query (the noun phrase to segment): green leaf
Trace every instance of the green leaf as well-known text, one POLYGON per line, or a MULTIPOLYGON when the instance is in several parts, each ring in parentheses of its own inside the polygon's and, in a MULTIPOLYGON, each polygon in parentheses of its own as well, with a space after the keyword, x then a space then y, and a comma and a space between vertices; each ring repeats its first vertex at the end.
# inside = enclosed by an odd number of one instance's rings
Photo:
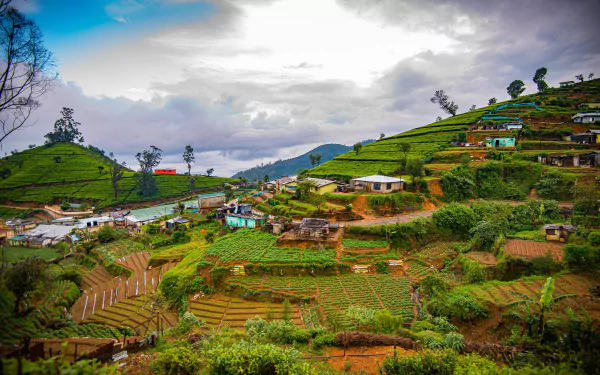
POLYGON ((547 306, 552 302, 552 298, 554 289, 554 280, 552 277, 548 277, 548 278, 545 284, 542 289, 540 299, 540 304, 543 308, 547 306))

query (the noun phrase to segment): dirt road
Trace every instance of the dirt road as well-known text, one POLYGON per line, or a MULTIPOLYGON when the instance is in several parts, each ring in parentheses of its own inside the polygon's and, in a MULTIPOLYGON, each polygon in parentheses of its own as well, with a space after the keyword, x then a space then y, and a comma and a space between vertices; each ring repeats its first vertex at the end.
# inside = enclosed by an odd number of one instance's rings
POLYGON ((438 209, 436 209, 417 212, 406 214, 397 215, 392 217, 374 218, 370 218, 362 220, 357 221, 345 222, 342 226, 358 226, 384 224, 392 224, 396 223, 407 222, 419 217, 431 217, 433 213, 438 209))

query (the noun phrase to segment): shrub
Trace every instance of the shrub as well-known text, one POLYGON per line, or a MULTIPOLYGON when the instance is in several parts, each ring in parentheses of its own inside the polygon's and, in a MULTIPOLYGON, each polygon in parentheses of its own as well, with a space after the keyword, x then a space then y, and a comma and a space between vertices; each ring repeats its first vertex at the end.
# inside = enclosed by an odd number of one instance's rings
POLYGON ((588 243, 592 246, 600 246, 600 231, 592 231, 587 237, 588 243))
POLYGON ((201 361, 197 353, 190 346, 181 346, 183 347, 171 348, 161 352, 152 362, 150 367, 155 374, 167 374, 171 375, 184 374, 195 374, 200 368, 201 361))
POLYGON ((464 347, 464 339, 463 335, 460 334, 455 332, 451 332, 445 335, 443 343, 446 348, 452 349, 458 351, 462 350, 464 347))
POLYGON ((478 283, 486 281, 487 277, 486 271, 481 264, 477 261, 473 261, 464 257, 462 257, 460 261, 465 281, 470 284, 478 283))
POLYGON ((585 245, 567 244, 564 248, 564 255, 563 259, 570 266, 581 266, 590 267, 600 262, 600 248, 596 248, 585 245))
POLYGON ((182 334, 186 334, 196 328, 202 328, 205 324, 205 322, 200 320, 195 316, 193 312, 185 312, 181 317, 176 328, 177 333, 182 334))
POLYGON ((436 274, 432 274, 427 276, 421 280, 422 289, 425 294, 430 296, 437 292, 442 293, 448 291, 450 287, 449 283, 444 279, 436 274))
POLYGON ((379 333, 392 334, 396 332, 402 325, 403 321, 403 317, 400 315, 392 315, 387 309, 376 311, 374 318, 374 331, 379 333))
POLYGON ((429 300, 427 306, 428 312, 435 316, 443 316, 449 318, 456 317, 464 321, 470 321, 475 320, 481 317, 487 317, 487 308, 478 301, 476 297, 465 291, 451 291, 453 292, 443 295, 437 295, 429 300))
POLYGON ((336 338, 336 334, 334 333, 323 333, 318 335, 312 340, 312 344, 315 349, 319 349, 325 346, 335 346, 337 343, 336 338))
POLYGON ((111 241, 115 239, 116 235, 114 229, 108 226, 103 226, 98 232, 98 238, 101 243, 106 243, 111 241))
POLYGON ((242 341, 231 345, 212 349, 207 352, 208 373, 212 375, 236 375, 240 374, 251 375, 273 374, 284 375, 317 375, 316 370, 312 370, 307 363, 301 363, 299 352, 293 349, 284 349, 272 344, 259 344, 242 341))
POLYGON ((454 374, 454 370, 456 366, 457 358, 457 354, 451 351, 434 351, 426 350, 407 357, 399 357, 398 353, 395 349, 392 355, 387 355, 379 372, 383 375, 416 375, 427 374, 450 375, 454 374))
POLYGON ((453 203, 441 208, 437 211, 433 213, 432 217, 434 222, 437 227, 447 229, 457 234, 466 235, 475 224, 476 218, 473 210, 460 204, 453 203))
POLYGON ((429 331, 433 331, 435 329, 435 325, 433 323, 426 321, 418 321, 420 320, 413 322, 411 329, 415 332, 429 331))

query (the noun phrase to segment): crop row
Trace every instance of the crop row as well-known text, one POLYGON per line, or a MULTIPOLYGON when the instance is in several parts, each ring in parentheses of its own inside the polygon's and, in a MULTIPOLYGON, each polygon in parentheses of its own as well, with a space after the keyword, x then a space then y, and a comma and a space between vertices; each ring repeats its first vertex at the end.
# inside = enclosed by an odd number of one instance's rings
POLYGON ((365 248, 384 248, 388 246, 388 241, 372 240, 364 240, 349 238, 344 238, 342 241, 344 248, 348 249, 365 248))

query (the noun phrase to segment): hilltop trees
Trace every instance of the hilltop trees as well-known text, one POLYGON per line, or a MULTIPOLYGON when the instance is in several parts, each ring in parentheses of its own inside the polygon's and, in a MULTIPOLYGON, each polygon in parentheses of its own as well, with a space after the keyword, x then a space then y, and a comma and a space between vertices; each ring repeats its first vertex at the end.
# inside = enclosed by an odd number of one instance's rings
POLYGON ((309 156, 310 162, 313 167, 315 167, 315 165, 319 165, 321 161, 322 157, 322 154, 309 154, 309 156))
POLYGON ((495 97, 493 97, 488 100, 488 105, 492 105, 497 103, 497 98, 495 97))
POLYGON ((190 145, 187 145, 183 154, 183 159, 186 164, 187 164, 188 168, 188 175, 192 176, 191 175, 191 164, 195 162, 194 150, 193 149, 190 145))
POLYGON ((470 107, 470 111, 472 111, 476 109, 476 105, 474 104, 470 107))
POLYGON ((214 168, 210 168, 206 170, 206 173, 208 177, 210 177, 214 171, 214 168))
POLYGON ((157 166, 162 159, 162 150, 154 146, 150 146, 150 149, 145 150, 135 156, 140 165, 139 174, 136 174, 136 180, 139 191, 139 194, 146 196, 155 194, 158 189, 153 174, 153 168, 157 166))
POLYGON ((507 88, 507 93, 512 97, 510 98, 515 99, 519 97, 521 93, 525 92, 525 85, 523 81, 519 80, 514 80, 507 88))
POLYGON ((353 145, 353 149, 355 152, 357 156, 359 152, 360 152, 363 147, 362 143, 358 142, 353 145))
POLYGON ((583 74, 580 74, 574 77, 581 82, 585 81, 584 80, 584 78, 583 74))
POLYGON ((439 104, 440 108, 445 112, 453 116, 457 114, 458 106, 453 101, 449 101, 449 97, 444 90, 437 90, 432 98, 430 99, 433 104, 439 104))
POLYGON ((74 110, 69 108, 63 107, 60 113, 62 114, 62 118, 56 121, 54 125, 54 131, 48 133, 43 137, 47 138, 47 143, 66 142, 73 142, 76 140, 80 142, 84 141, 83 135, 79 130, 80 123, 73 119, 74 110))
POLYGON ((56 75, 53 71, 55 62, 51 52, 45 48, 42 34, 37 24, 24 16, 17 10, 9 6, 10 1, 2 0, 0 4, 0 59, 1 63, 0 88, 0 123, 2 130, 0 137, 0 145, 11 134, 26 124, 32 112, 40 106, 38 99, 48 91, 52 83, 56 79, 56 75))
POLYGON ((594 73, 590 73, 588 76, 588 80, 591 81, 593 79, 594 75, 594 73))
POLYGON ((544 91, 548 88, 548 86, 544 79, 546 74, 547 74, 547 68, 543 67, 538 69, 537 69, 533 78, 533 82, 537 84, 537 88, 540 93, 544 91))
POLYGON ((119 181, 123 178, 123 174, 125 169, 125 162, 119 164, 116 158, 112 152, 109 155, 111 162, 108 168, 108 172, 111 182, 113 190, 113 194, 115 201, 118 196, 118 185, 119 181))

